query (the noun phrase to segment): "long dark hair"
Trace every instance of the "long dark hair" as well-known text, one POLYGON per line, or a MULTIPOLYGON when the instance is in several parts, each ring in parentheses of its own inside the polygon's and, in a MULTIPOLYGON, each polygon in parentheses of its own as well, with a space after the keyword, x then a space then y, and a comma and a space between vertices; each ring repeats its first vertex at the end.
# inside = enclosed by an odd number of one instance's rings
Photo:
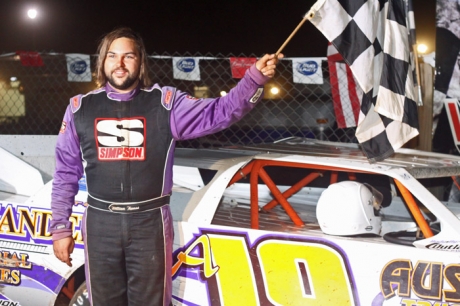
POLYGON ((140 86, 144 88, 146 87, 150 87, 152 83, 148 75, 147 53, 146 52, 142 37, 137 33, 127 27, 120 27, 105 35, 99 44, 98 49, 98 57, 96 69, 97 77, 97 83, 98 87, 102 87, 106 85, 107 79, 104 70, 104 65, 105 61, 109 48, 113 41, 119 38, 127 38, 133 40, 140 56, 140 72, 139 76, 140 86))

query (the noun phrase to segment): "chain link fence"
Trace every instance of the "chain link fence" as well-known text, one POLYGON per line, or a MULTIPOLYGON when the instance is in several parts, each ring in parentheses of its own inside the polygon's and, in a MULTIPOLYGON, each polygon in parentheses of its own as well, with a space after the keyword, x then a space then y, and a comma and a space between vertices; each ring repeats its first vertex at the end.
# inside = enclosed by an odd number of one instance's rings
MULTIPOLYGON (((283 59, 278 66, 277 74, 266 86, 266 92, 262 102, 240 121, 229 128, 218 133, 197 139, 178 143, 178 147, 192 147, 196 148, 272 142, 289 136, 299 136, 333 141, 354 142, 354 128, 346 129, 338 129, 335 121, 334 108, 331 96, 327 62, 322 63, 323 84, 302 84, 293 82, 293 62, 289 59, 283 59), (279 94, 271 94, 272 87, 278 87, 279 94)), ((64 112, 72 96, 90 91, 96 88, 94 72, 91 82, 80 82, 68 78, 66 54, 40 53, 41 66, 25 65, 16 53, 0 55, 0 134, 34 135, 56 135, 59 130, 64 112)), ((191 54, 154 54, 149 57, 149 72, 153 81, 163 86, 173 86, 196 97, 219 97, 222 91, 227 92, 236 85, 239 79, 233 78, 229 58, 234 57, 257 57, 252 54, 229 55, 191 54), (200 81, 174 79, 172 57, 199 57, 200 81)), ((91 72, 95 69, 96 57, 95 55, 90 57, 91 72)))
MULTIPOLYGON (((287 58, 279 62, 276 76, 266 86, 263 101, 241 120, 223 131, 204 137, 192 140, 178 142, 177 147, 202 148, 271 142, 291 136, 296 136, 342 142, 357 142, 355 138, 355 128, 338 128, 333 101, 331 84, 327 61, 323 60, 320 68, 323 75, 323 84, 302 84, 293 82, 293 60, 287 58), (273 95, 270 90, 275 87, 279 89, 279 93, 273 95)), ((64 113, 71 97, 78 94, 86 93, 96 88, 94 72, 90 82, 81 82, 77 79, 68 79, 68 72, 66 54, 40 53, 41 66, 33 66, 37 62, 23 63, 17 54, 0 54, 0 134, 19 135, 58 135, 64 113)), ((149 73, 153 81, 163 86, 173 86, 196 97, 219 97, 222 91, 228 92, 240 80, 232 77, 230 57, 258 57, 253 54, 228 55, 196 54, 152 54, 149 58, 149 73), (192 81, 175 79, 173 71, 173 57, 199 57, 200 81, 192 81)), ((450 178, 446 178, 441 184, 439 198, 446 200, 454 198, 460 198, 460 194, 450 178)), ((95 71, 96 55, 90 55, 91 72, 95 71)), ((339 88, 343 89, 348 80, 338 78, 339 88)))

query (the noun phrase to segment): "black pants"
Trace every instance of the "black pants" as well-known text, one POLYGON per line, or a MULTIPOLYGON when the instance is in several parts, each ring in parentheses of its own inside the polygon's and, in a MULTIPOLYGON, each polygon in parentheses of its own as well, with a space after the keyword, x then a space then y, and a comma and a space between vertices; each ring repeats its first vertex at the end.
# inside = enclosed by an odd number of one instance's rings
POLYGON ((135 213, 123 214, 104 211, 89 207, 86 212, 84 221, 85 227, 84 235, 86 264, 86 280, 92 306, 105 306, 128 305, 132 306, 163 305, 171 305, 172 283, 171 277, 172 261, 173 227, 169 204, 160 208, 149 211, 135 213))

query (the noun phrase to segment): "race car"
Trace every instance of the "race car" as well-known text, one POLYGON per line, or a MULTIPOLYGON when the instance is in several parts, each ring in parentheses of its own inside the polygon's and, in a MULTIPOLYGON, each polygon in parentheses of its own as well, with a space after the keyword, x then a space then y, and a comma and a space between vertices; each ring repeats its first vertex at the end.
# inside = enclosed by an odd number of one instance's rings
MULTIPOLYGON (((447 186, 460 175, 460 157, 401 148, 391 157, 382 162, 370 163, 356 144, 334 143, 302 138, 289 138, 275 143, 214 149, 175 149, 174 185, 171 203, 175 234, 173 260, 173 305, 460 305, 460 204, 456 201, 439 201, 447 186)), ((86 184, 82 177, 72 216, 76 244, 71 269, 53 256, 51 237, 49 233, 51 181, 40 185, 39 172, 12 155, 7 158, 8 152, 0 150, 1 167, 5 161, 20 174, 10 178, 4 172, 0 174, 2 185, 0 218, 1 274, 0 305, 53 305, 61 292, 72 298, 70 305, 87 305, 83 271, 84 263, 81 220, 86 204, 86 184)))

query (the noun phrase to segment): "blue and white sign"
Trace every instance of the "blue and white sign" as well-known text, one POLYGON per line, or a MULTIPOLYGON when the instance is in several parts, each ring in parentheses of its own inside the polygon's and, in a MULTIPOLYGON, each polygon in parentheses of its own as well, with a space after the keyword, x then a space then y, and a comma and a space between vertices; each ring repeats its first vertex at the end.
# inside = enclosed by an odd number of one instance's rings
POLYGON ((293 83, 314 84, 323 84, 322 64, 322 60, 326 60, 326 58, 292 58, 293 76, 293 83))
POLYGON ((91 82, 92 78, 91 74, 90 61, 90 56, 85 54, 66 54, 67 67, 68 71, 68 82, 91 82))
POLYGON ((200 80, 199 58, 193 57, 173 57, 173 75, 175 79, 178 79, 194 81, 200 80))
POLYGON ((88 67, 86 61, 82 60, 80 61, 76 61, 70 64, 70 71, 76 74, 81 75, 83 74, 87 71, 88 67))

